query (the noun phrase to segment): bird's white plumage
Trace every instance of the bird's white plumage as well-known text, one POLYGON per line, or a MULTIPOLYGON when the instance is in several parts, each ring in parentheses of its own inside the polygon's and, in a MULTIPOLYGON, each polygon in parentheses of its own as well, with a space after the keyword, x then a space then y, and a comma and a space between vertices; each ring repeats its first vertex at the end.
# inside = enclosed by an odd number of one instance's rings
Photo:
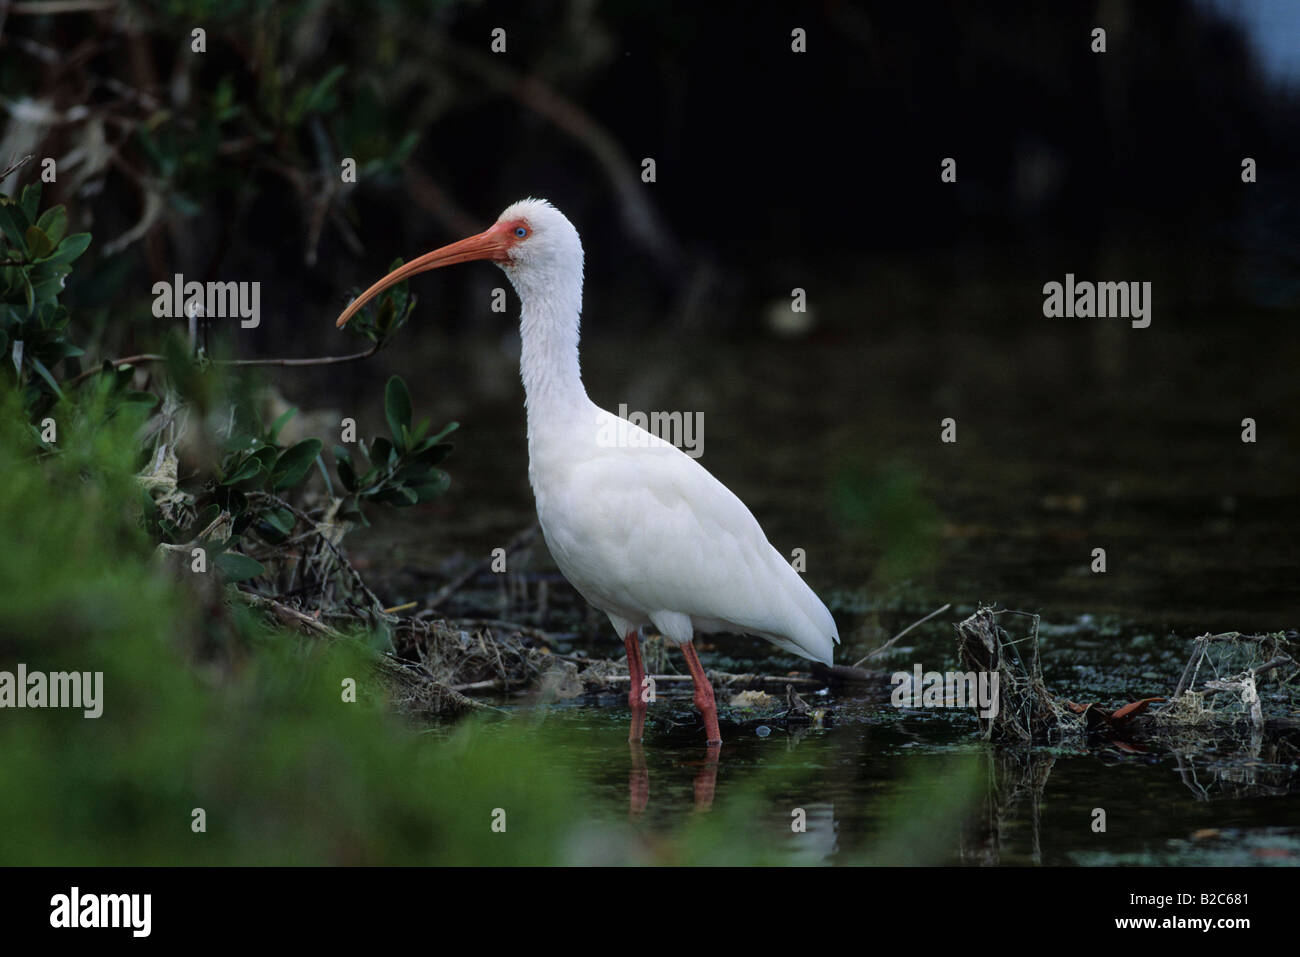
POLYGON ((527 220, 531 234, 514 248, 503 267, 521 296, 522 375, 527 393, 530 475, 543 535, 561 572, 589 602, 606 613, 620 637, 647 624, 677 644, 691 640, 694 634, 722 631, 757 635, 792 653, 829 664, 839 633, 826 606, 767 539, 752 513, 732 492, 684 452, 590 402, 582 385, 577 359, 583 254, 577 232, 560 212, 543 200, 525 200, 504 210, 498 221, 527 220))

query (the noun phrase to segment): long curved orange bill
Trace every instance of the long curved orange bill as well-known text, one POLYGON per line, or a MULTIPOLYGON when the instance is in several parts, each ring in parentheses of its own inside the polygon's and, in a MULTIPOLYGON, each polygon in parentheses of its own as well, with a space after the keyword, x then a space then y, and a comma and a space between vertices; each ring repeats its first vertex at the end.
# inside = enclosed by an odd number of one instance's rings
POLYGON ((370 300, 390 287, 419 273, 449 265, 476 260, 504 261, 511 244, 509 234, 500 223, 483 232, 427 253, 399 267, 375 283, 354 300, 340 316, 336 322, 336 327, 342 327, 370 300))

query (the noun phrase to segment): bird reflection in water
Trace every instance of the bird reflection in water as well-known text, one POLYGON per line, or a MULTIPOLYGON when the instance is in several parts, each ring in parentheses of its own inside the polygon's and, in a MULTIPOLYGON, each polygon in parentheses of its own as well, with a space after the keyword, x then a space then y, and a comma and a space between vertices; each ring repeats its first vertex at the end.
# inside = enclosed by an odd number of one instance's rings
MULTIPOLYGON (((694 809, 701 812, 711 810, 715 797, 721 749, 719 743, 705 746, 702 758, 683 762, 686 766, 698 766, 693 783, 694 809)), ((639 740, 629 741, 631 763, 629 775, 629 818, 636 819, 644 813, 649 804, 649 774, 642 745, 639 740)))

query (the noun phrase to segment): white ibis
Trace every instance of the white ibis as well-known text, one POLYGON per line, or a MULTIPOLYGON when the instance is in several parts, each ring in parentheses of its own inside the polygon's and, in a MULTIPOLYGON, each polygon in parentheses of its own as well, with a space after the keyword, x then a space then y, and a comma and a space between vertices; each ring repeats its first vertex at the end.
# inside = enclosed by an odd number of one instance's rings
POLYGON ((521 299, 521 375, 525 391, 530 481, 544 538, 561 572, 586 600, 605 613, 625 645, 631 681, 632 742, 641 738, 649 694, 640 647, 640 630, 648 625, 682 650, 694 682, 694 703, 703 716, 709 745, 721 744, 713 691, 692 642, 697 633, 726 632, 759 636, 795 655, 829 664, 839 632, 827 607, 769 541, 747 507, 692 457, 639 427, 598 407, 588 398, 579 371, 579 337, 584 255, 578 232, 563 214, 545 200, 527 199, 509 206, 488 230, 415 258, 378 281, 351 303, 336 322, 341 328, 370 298, 417 273, 470 260, 491 260, 503 269, 521 299))

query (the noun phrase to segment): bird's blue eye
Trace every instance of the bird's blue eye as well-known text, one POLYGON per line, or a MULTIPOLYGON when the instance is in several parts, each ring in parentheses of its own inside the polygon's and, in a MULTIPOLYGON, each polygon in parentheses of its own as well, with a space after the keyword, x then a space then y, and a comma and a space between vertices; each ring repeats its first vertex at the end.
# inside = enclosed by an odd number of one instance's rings
POLYGON ((528 234, 528 229, 522 226, 520 226, 515 229, 515 235, 519 238, 525 238, 528 234))

